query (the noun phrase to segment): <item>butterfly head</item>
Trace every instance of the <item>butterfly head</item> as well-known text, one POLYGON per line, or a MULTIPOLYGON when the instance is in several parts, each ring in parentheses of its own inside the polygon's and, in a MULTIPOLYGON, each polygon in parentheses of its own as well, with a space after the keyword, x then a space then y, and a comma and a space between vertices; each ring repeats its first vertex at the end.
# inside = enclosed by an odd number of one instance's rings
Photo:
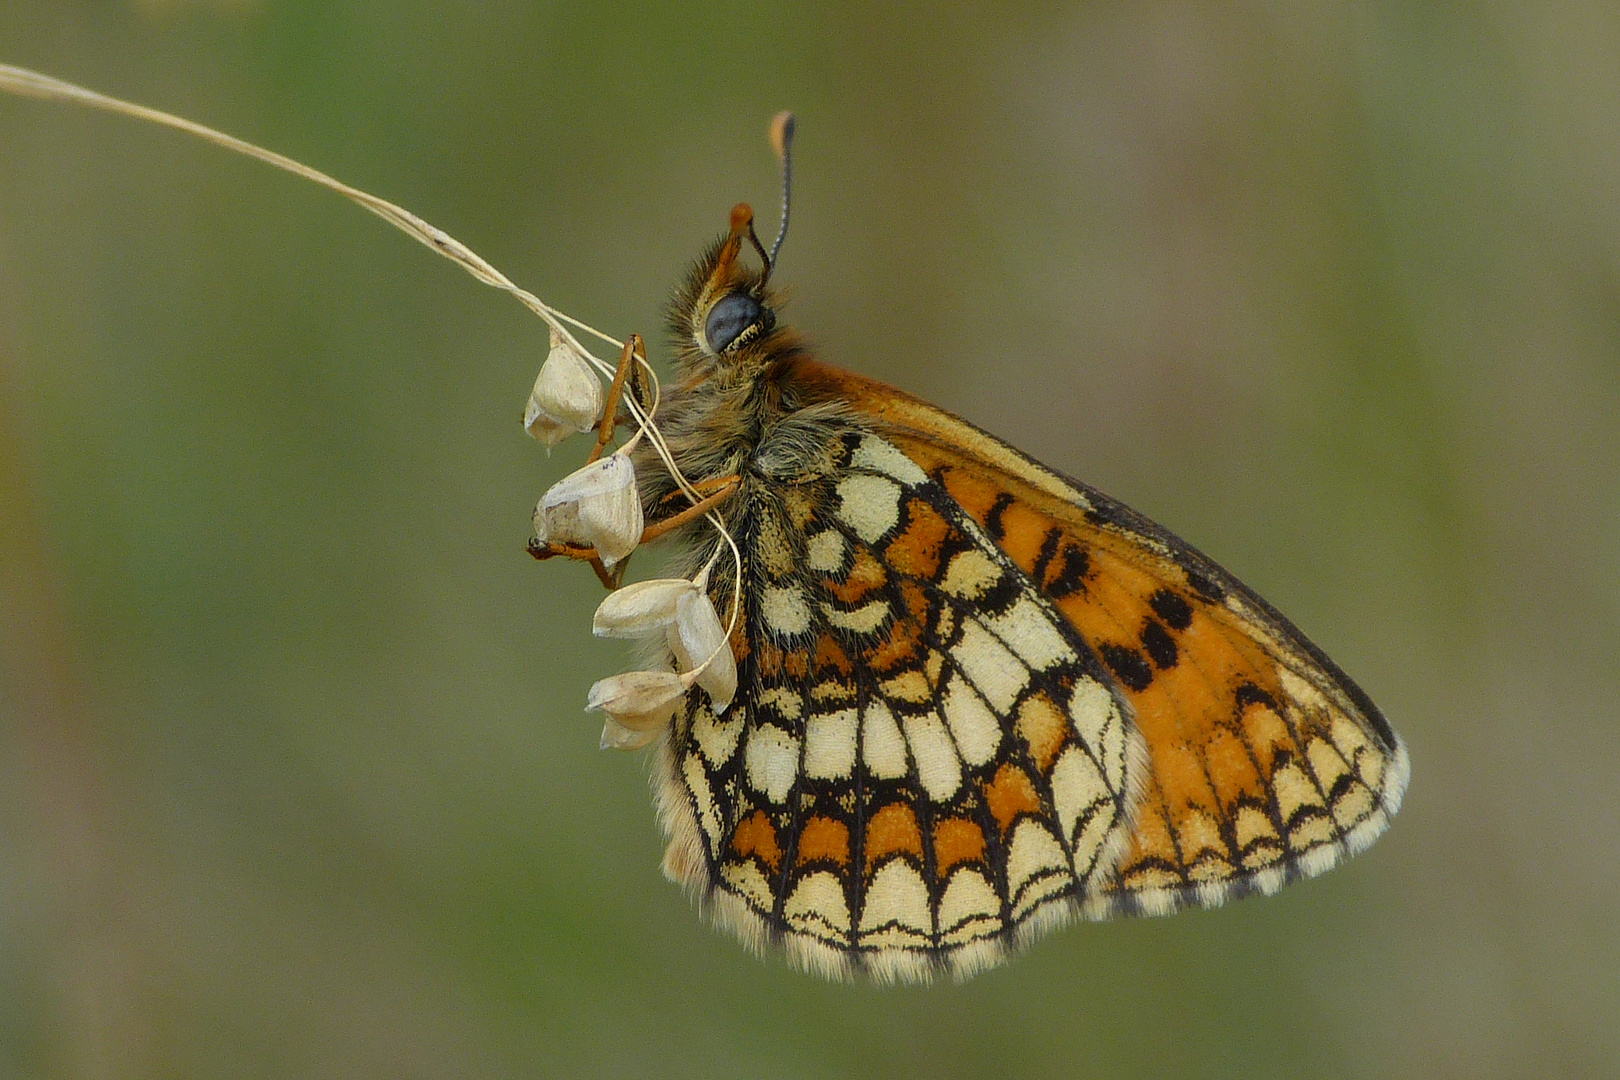
POLYGON ((763 346, 776 329, 777 297, 768 284, 787 229, 791 186, 791 145, 794 129, 793 114, 782 112, 772 122, 771 137, 783 169, 783 213, 778 234, 769 252, 755 233, 753 209, 744 202, 732 208, 729 231, 697 261, 671 309, 670 324, 677 348, 689 368, 701 370, 751 370, 763 365, 771 350, 763 346), (749 247, 758 256, 758 268, 753 267, 744 250, 749 247))
POLYGON ((758 360, 759 346, 776 328, 777 296, 768 286, 773 262, 754 230, 752 209, 746 204, 739 204, 732 210, 730 231, 697 261, 671 309, 670 327, 680 354, 692 365, 704 369, 745 367, 758 360), (745 254, 745 245, 752 247, 760 262, 757 269, 745 254))

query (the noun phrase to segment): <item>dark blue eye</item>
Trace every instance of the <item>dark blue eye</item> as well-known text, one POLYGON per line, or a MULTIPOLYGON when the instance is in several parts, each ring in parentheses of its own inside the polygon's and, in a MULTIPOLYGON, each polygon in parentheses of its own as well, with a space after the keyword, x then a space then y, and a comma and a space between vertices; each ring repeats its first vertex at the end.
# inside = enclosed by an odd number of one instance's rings
POLYGON ((714 305, 707 316, 704 327, 704 334, 710 349, 717 353, 722 352, 737 339, 740 334, 759 321, 763 309, 760 303, 747 293, 735 292, 726 296, 714 305))

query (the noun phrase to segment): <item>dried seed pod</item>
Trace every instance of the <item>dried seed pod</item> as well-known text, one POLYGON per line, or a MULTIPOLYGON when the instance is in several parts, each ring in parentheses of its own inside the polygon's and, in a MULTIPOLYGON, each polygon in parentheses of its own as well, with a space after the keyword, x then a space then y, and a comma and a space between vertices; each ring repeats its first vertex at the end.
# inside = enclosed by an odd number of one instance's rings
POLYGON ((735 695, 737 684, 735 659, 727 639, 725 630, 708 595, 694 588, 678 597, 676 618, 670 635, 672 647, 682 667, 688 670, 697 669, 697 682, 709 695, 716 715, 724 713, 735 695))
POLYGON ((591 430, 602 412, 604 395, 600 380, 582 355, 553 329, 549 354, 540 371, 530 395, 524 418, 525 430, 549 449, 570 435, 591 430))
POLYGON ((657 729, 669 721, 679 703, 695 680, 671 672, 633 671, 596 681, 589 692, 587 709, 605 711, 617 724, 633 731, 643 732, 657 729))
POLYGON ((636 731, 623 726, 610 718, 605 720, 600 741, 600 749, 634 750, 646 746, 658 736, 658 729, 654 728, 644 731, 636 731))
POLYGON ((658 633, 675 622, 677 615, 677 604, 681 596, 695 592, 694 582, 684 579, 654 579, 625 586, 609 594, 599 606, 593 619, 593 632, 597 637, 630 638, 647 636, 658 633))
POLYGON ((545 493, 535 514, 536 537, 543 543, 556 542, 595 547, 608 568, 629 555, 638 544, 644 528, 644 519, 632 462, 622 450, 583 467, 560 480, 545 493))

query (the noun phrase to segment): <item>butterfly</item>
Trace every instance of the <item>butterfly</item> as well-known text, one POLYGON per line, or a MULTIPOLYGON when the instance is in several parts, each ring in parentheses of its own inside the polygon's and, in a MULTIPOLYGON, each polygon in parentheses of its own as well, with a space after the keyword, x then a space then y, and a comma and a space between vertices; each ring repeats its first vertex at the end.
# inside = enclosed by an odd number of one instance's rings
POLYGON ((655 739, 654 793, 668 843, 662 870, 752 948, 779 947, 797 966, 829 976, 909 981, 972 976, 1065 921, 1208 907, 1318 874, 1374 842, 1398 810, 1410 769, 1405 746, 1367 695, 1279 612, 1193 547, 1107 495, 1050 469, 962 419, 893 387, 822 362, 798 331, 780 322, 770 275, 781 240, 767 253, 743 204, 728 230, 694 264, 668 313, 678 378, 657 409, 663 452, 642 444, 631 454, 647 535, 684 544, 675 573, 693 578, 716 612, 737 612, 728 639, 736 695, 671 680, 640 741, 655 739), (736 543, 735 575, 700 570, 713 544, 693 509, 670 515, 700 494, 736 543))

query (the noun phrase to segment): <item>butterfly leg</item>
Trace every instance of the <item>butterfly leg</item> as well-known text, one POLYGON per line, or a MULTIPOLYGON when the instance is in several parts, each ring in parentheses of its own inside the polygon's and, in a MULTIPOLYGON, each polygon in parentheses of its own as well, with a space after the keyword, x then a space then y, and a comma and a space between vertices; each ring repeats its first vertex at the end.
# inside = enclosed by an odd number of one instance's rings
POLYGON ((640 543, 648 543, 685 524, 708 513, 735 493, 740 485, 741 479, 738 475, 731 475, 712 479, 693 485, 698 492, 710 491, 706 496, 679 512, 645 527, 640 543))
POLYGON ((632 334, 624 344, 619 362, 606 399, 603 415, 598 428, 597 442, 587 460, 587 465, 601 457, 612 437, 617 421, 617 412, 627 381, 639 402, 639 364, 647 361, 643 341, 639 334, 632 334))
POLYGON ((586 562, 606 589, 614 591, 621 587, 629 556, 619 561, 612 571, 608 570, 595 548, 584 548, 561 544, 544 544, 531 538, 525 549, 537 560, 542 561, 556 557, 560 557, 586 562))

